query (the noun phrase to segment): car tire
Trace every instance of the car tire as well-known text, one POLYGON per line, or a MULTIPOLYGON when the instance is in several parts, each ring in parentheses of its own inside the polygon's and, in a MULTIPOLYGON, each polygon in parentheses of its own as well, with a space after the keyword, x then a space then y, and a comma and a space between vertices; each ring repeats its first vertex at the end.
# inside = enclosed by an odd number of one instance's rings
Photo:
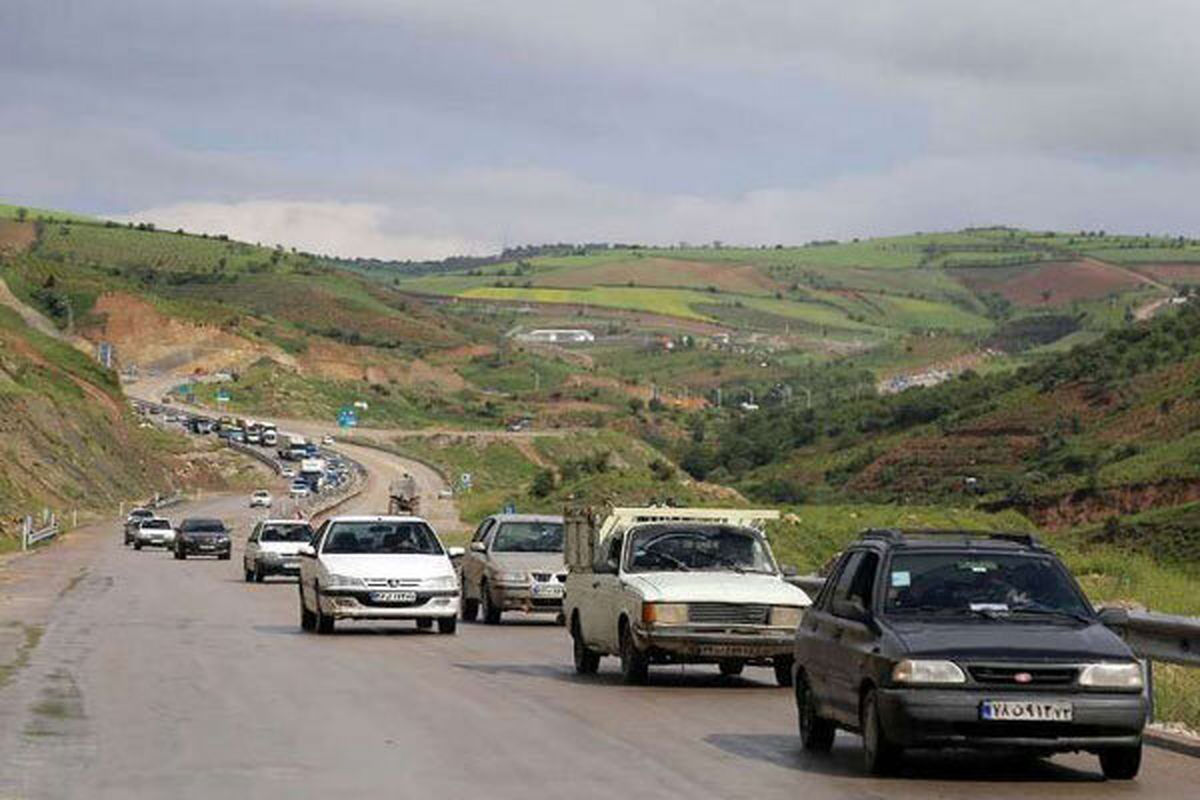
POLYGON ((863 744, 864 765, 868 773, 879 776, 894 772, 902 756, 902 750, 888 739, 881 722, 876 691, 872 688, 864 695, 860 710, 860 715, 863 744))
POLYGON ((226 553, 218 555, 218 560, 230 560, 231 558, 231 554, 229 553, 226 553))
POLYGON ((437 625, 439 634, 443 634, 452 635, 456 633, 457 625, 457 616, 438 618, 437 625))
POLYGON ((573 644, 573 658, 576 674, 587 675, 594 674, 598 671, 601 655, 587 646, 584 640, 577 617, 571 627, 571 632, 573 644))
POLYGON ((802 746, 806 750, 812 752, 829 753, 832 747, 837 729, 832 722, 817 715, 816 703, 805 675, 801 674, 796 678, 795 687, 799 734, 802 746))
POLYGON ((461 601, 461 616, 463 621, 474 622, 478 618, 479 608, 479 601, 476 599, 467 599, 464 594, 461 601))
POLYGON ((776 681, 778 686, 787 688, 793 686, 793 672, 794 660, 790 657, 778 657, 773 660, 773 665, 776 681))
POLYGON ((139 551, 142 549, 143 545, 139 542, 135 541, 133 547, 134 551, 139 551))
POLYGON ((737 660, 724 660, 719 663, 719 669, 722 676, 729 677, 741 676, 745 666, 744 662, 737 660))
POLYGON ((262 567, 256 565, 256 566, 253 572, 253 580, 257 583, 263 583, 265 579, 266 575, 261 568, 262 567))
POLYGON ((433 626, 433 619, 429 618, 420 618, 416 620, 416 627, 420 630, 430 630, 433 626))
POLYGON ((175 554, 175 558, 179 560, 186 560, 186 552, 181 549, 177 549, 175 554))
POLYGON ((245 568, 245 565, 243 569, 244 573, 244 581, 248 583, 252 582, 254 578, 254 573, 250 570, 245 568))
POLYGON ((622 677, 625 684, 632 685, 645 685, 648 680, 649 659, 645 653, 638 649, 628 625, 623 625, 620 634, 620 654, 622 677))
POLYGON ((299 583, 300 620, 301 630, 308 632, 313 632, 316 628, 316 615, 307 609, 304 599, 304 594, 303 585, 299 583))
POLYGON ((1104 777, 1109 780, 1133 780, 1139 772, 1142 756, 1142 746, 1139 742, 1137 746, 1110 748, 1099 752, 1099 760, 1104 777))
POLYGON ((319 598, 319 586, 315 588, 317 595, 315 599, 316 612, 315 613, 316 629, 317 633, 327 635, 333 633, 335 626, 335 620, 332 616, 328 616, 324 614, 321 608, 319 598))
POLYGON ((490 595, 490 589, 485 581, 480 588, 480 605, 484 623, 491 625, 499 624, 501 617, 501 611, 493 602, 490 595))

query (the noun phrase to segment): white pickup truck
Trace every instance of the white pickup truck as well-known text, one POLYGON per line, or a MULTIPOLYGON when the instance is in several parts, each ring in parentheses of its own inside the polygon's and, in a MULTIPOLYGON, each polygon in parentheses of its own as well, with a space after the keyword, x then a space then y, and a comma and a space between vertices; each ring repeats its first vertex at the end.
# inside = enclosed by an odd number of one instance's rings
POLYGON ((566 519, 565 554, 568 567, 564 611, 573 641, 575 669, 582 674, 595 673, 603 655, 619 655, 625 683, 645 684, 651 664, 705 663, 718 665, 723 675, 738 675, 746 665, 772 666, 779 685, 791 685, 795 631, 810 600, 803 590, 785 581, 760 526, 779 513, 741 509, 613 508, 606 513, 588 509, 569 509, 566 519))

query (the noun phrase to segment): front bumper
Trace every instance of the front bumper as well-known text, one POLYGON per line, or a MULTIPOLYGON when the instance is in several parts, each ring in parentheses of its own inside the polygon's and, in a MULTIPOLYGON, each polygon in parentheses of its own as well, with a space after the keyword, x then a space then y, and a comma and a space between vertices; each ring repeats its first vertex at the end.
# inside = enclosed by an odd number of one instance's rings
POLYGON ((427 618, 448 618, 459 614, 460 598, 458 590, 418 590, 416 600, 411 603, 378 603, 369 599, 372 593, 379 590, 354 589, 321 589, 319 600, 323 613, 336 619, 354 619, 407 620, 427 618))
POLYGON ((300 571, 299 556, 286 558, 267 558, 259 557, 254 560, 254 565, 257 571, 264 575, 281 575, 298 576, 300 571))
POLYGON ((156 537, 136 536, 135 541, 143 547, 172 547, 174 544, 174 537, 156 537))
POLYGON ((176 546, 180 548, 188 555, 227 556, 231 553, 231 542, 227 541, 222 543, 204 543, 192 541, 184 541, 176 546))
POLYGON ((565 591, 562 583, 552 582, 535 584, 495 584, 490 587, 492 598, 500 609, 505 611, 516 610, 527 612, 562 612, 565 591), (556 587, 556 589, 548 589, 543 587, 556 587))
POLYGON ((1066 691, 1017 693, 972 688, 963 690, 939 689, 885 689, 878 692, 880 719, 884 730, 890 740, 903 747, 964 747, 968 748, 1011 747, 1049 752, 1094 751, 1109 747, 1134 745, 1140 742, 1148 711, 1144 694, 1066 691), (980 716, 980 706, 986 700, 1045 702, 1052 699, 1072 702, 1073 713, 1071 722, 1030 721, 1026 722, 983 721, 980 716))
POLYGON ((743 660, 749 663, 767 664, 779 659, 793 657, 794 631, 789 628, 774 628, 766 626, 723 626, 712 628, 694 626, 634 625, 633 630, 635 643, 641 649, 647 651, 653 661, 669 663, 713 663, 731 659, 743 660))

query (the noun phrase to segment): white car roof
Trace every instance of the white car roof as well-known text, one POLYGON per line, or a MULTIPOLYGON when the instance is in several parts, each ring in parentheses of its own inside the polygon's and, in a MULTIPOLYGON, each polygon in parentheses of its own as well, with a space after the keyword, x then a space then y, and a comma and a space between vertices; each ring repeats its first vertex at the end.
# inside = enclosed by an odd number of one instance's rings
POLYGON ((329 523, 342 522, 421 522, 429 525, 428 521, 421 517, 409 515, 348 515, 344 516, 335 516, 328 519, 329 523))
POLYGON ((261 524, 265 526, 307 526, 311 527, 310 521, 301 519, 289 518, 284 518, 280 519, 264 519, 261 524))

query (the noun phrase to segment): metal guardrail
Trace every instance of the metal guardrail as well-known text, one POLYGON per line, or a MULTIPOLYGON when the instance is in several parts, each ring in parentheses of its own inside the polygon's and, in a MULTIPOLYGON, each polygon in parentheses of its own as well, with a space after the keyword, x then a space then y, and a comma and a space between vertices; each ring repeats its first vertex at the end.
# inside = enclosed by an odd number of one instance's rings
POLYGON ((255 447, 230 440, 226 440, 226 445, 240 453, 254 458, 272 468, 276 474, 280 474, 283 468, 281 462, 276 458, 266 453, 255 447))
MULTIPOLYGON (((1167 614, 1102 605, 1099 610, 1101 622, 1120 635, 1139 658, 1185 666, 1200 667, 1200 618, 1167 614)), ((784 577, 788 582, 803 589, 814 599, 826 582, 824 577, 813 575, 784 577)))
POLYGON ((25 517, 22 528, 22 549, 26 550, 40 542, 55 537, 61 530, 58 520, 54 514, 50 514, 44 525, 39 528, 33 528, 33 517, 25 517))

